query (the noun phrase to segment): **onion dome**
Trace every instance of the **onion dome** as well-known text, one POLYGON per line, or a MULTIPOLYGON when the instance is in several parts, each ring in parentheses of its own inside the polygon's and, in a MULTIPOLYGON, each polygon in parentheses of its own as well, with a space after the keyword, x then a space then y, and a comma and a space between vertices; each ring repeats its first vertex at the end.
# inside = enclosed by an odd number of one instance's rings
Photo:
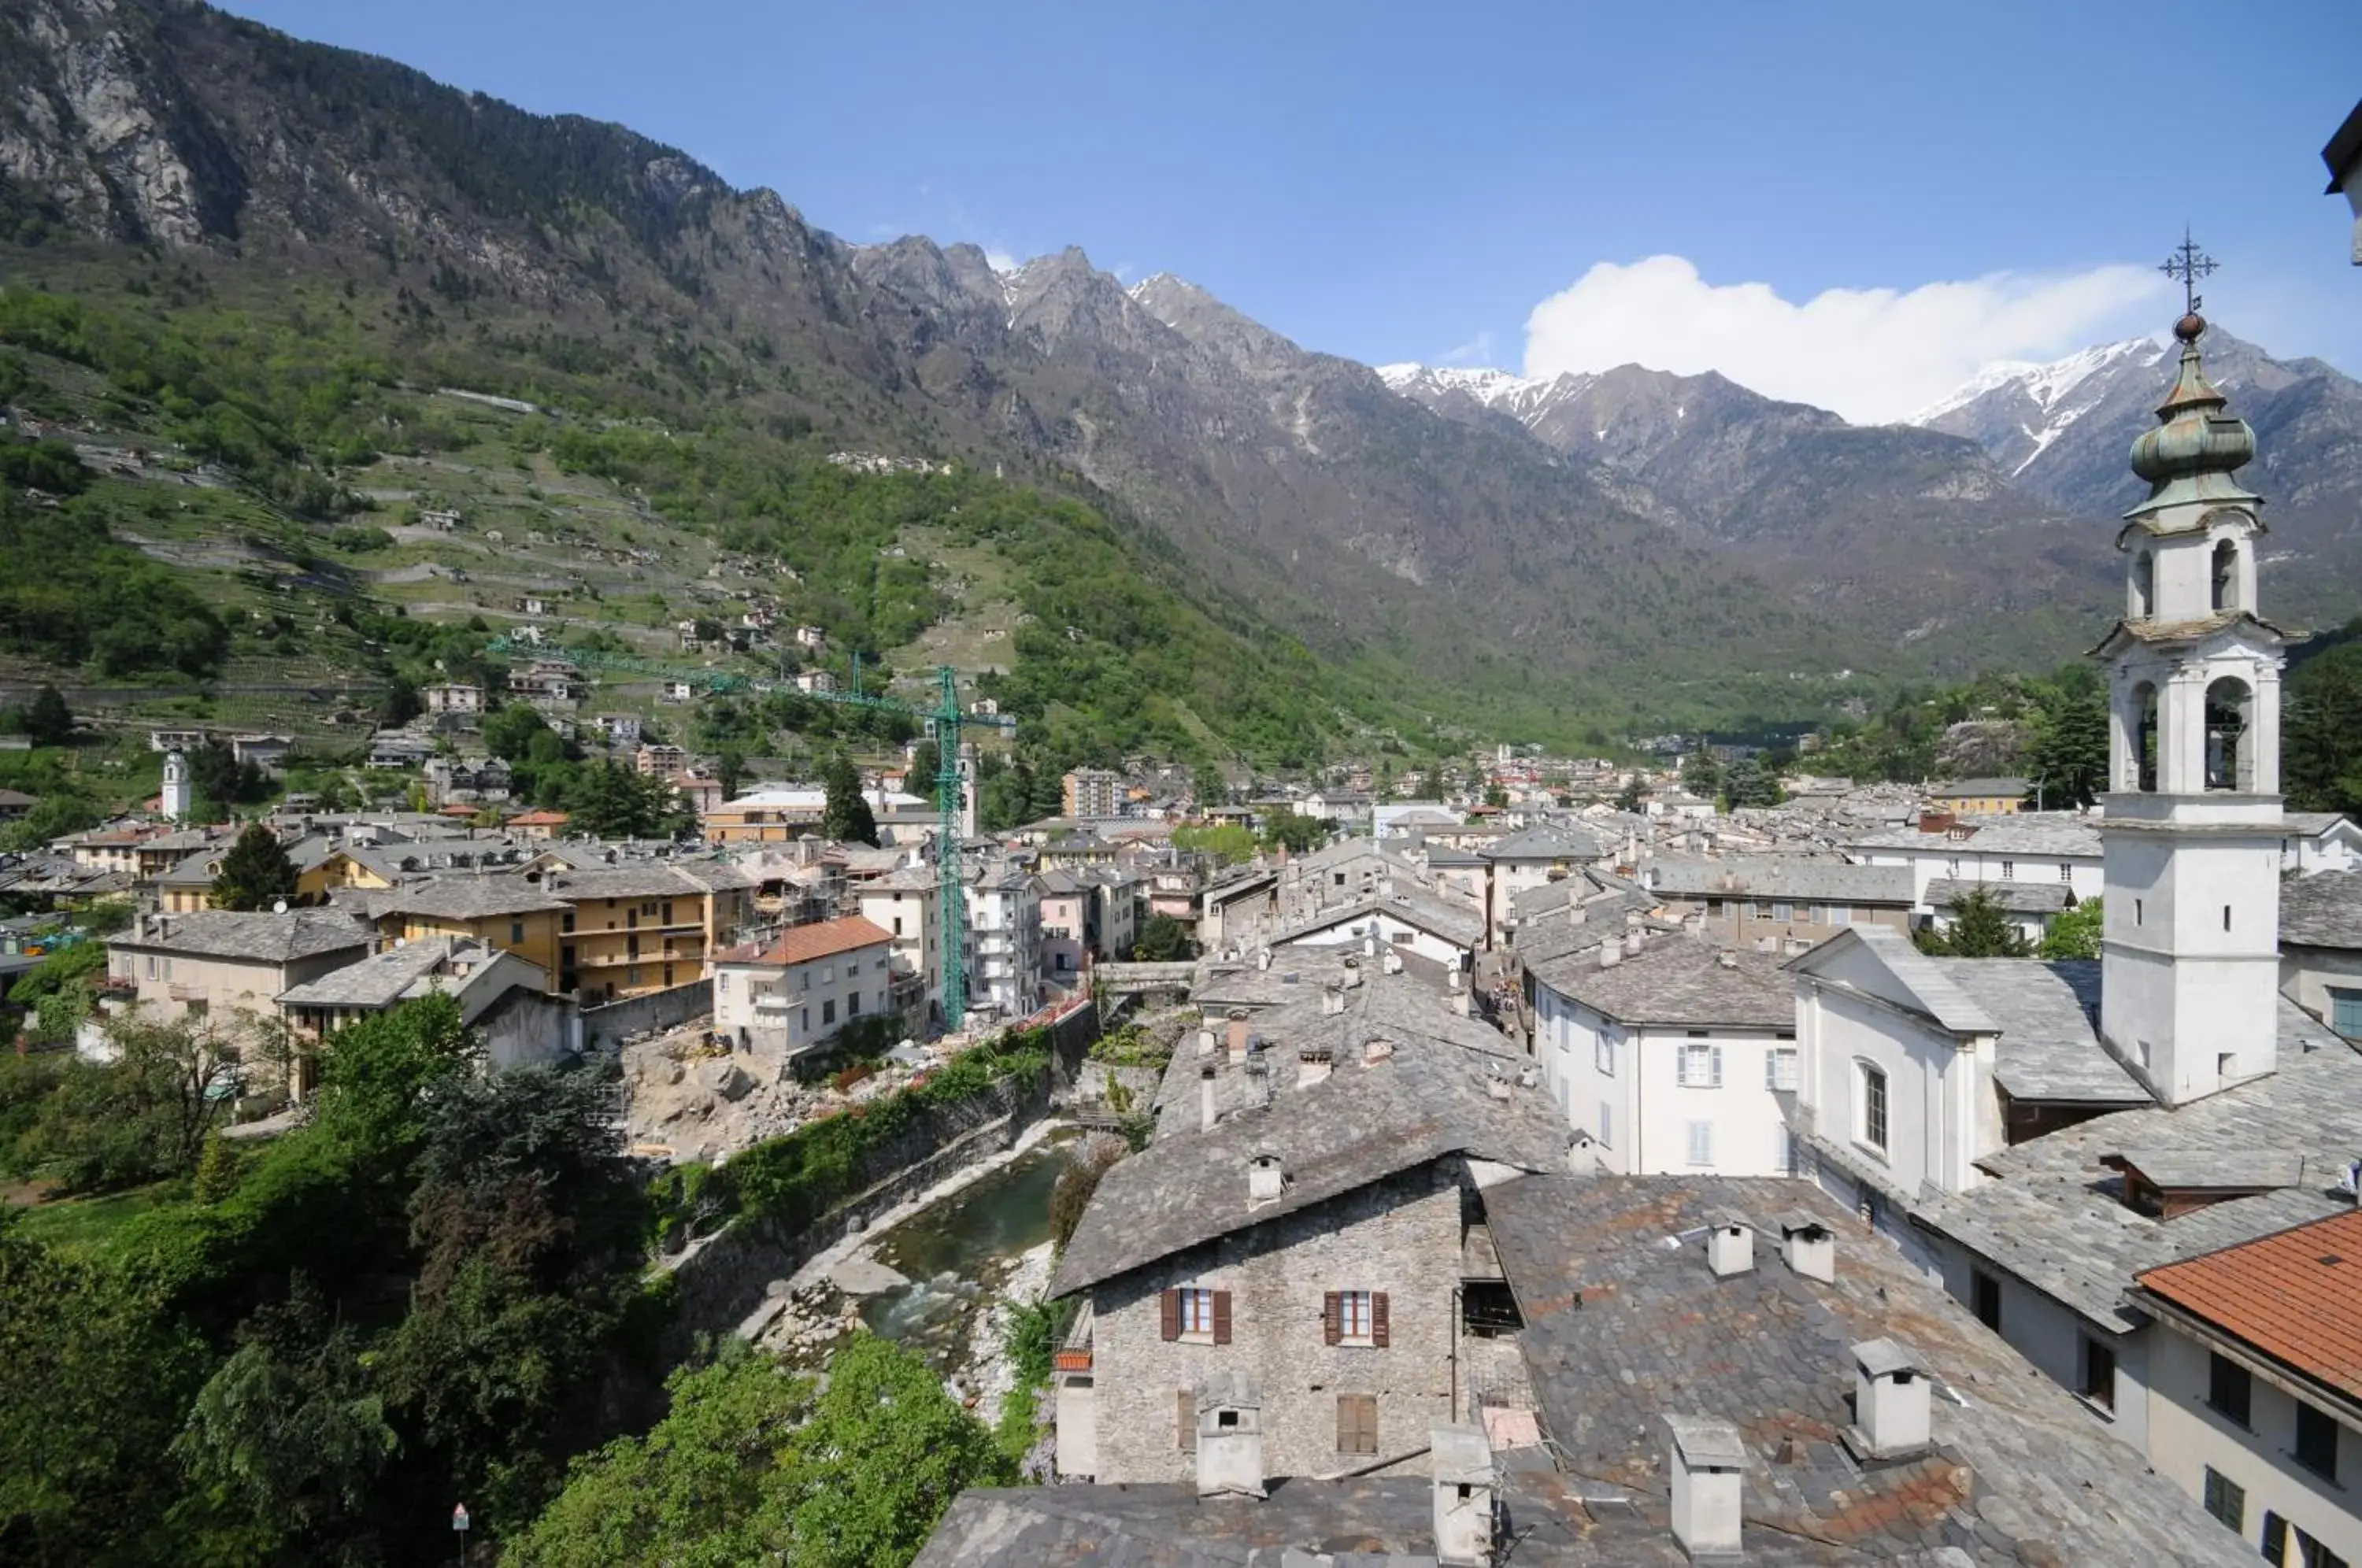
POLYGON ((2130 460, 2133 471, 2152 487, 2148 499, 2126 515, 2158 529, 2171 528, 2171 522, 2158 513, 2183 502, 2213 504, 2257 500, 2229 477, 2256 456, 2256 436, 2246 422, 2227 411, 2227 398, 2205 377, 2198 343, 2207 325, 2194 311, 2176 322, 2172 334, 2182 345, 2177 381, 2157 411, 2159 425, 2142 434, 2133 445, 2130 460))

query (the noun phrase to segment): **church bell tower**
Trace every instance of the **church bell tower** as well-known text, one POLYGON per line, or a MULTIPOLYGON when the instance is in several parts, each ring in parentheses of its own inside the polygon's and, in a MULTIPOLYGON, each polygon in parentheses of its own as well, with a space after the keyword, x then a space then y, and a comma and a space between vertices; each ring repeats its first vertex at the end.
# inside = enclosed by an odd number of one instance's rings
MULTIPOLYGON (((2148 498, 2127 513, 2117 543, 2125 558, 2125 613, 2092 654, 2109 668, 2111 775, 2102 826, 2105 883, 2102 1036, 2164 1104, 2185 1104, 2276 1066, 2281 809, 2279 718, 2284 634, 2258 614, 2256 558, 2262 502, 2232 477, 2255 456, 2255 435, 2204 375, 2199 344, 2206 329, 2194 292, 2172 334, 2180 345, 2178 379, 2130 455, 2133 470, 2152 487, 2148 498)), ((2189 284, 2212 267, 2187 241, 2167 270, 2189 284)))

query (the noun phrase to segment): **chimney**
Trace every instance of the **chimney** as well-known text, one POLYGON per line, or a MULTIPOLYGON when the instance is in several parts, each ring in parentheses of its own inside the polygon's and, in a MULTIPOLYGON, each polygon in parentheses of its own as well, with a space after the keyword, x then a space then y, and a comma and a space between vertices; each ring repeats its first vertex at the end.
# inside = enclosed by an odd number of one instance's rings
POLYGON ((1212 1028, 1202 1028, 1198 1032, 1198 1052, 1201 1057, 1212 1057, 1218 1050, 1218 1035, 1212 1028))
POLYGON ((1261 1429, 1262 1400, 1256 1381, 1244 1371, 1229 1370, 1214 1374, 1198 1386, 1196 1393, 1197 1422, 1196 1464, 1198 1495, 1201 1497, 1231 1495, 1261 1498, 1265 1496, 1261 1429))
POLYGON ((1227 1054, 1233 1063, 1243 1061, 1247 1047, 1249 1014, 1243 1010, 1233 1009, 1229 1014, 1227 1032, 1227 1054))
POLYGON ((1465 984, 1465 976, 1460 968, 1455 967, 1448 972, 1447 985, 1450 991, 1457 993, 1463 990, 1465 984))
POLYGON ((1931 809, 1922 810, 1918 823, 1918 830, 1924 834, 1947 834, 1957 825, 1958 819, 1955 813, 1931 809))
POLYGON ((1622 955, 1621 943, 1612 938, 1601 944, 1598 952, 1598 965, 1602 969, 1613 967, 1620 962, 1622 955))
POLYGON ((1493 1562, 1494 1510, 1493 1457, 1488 1439, 1482 1427, 1455 1425, 1431 1428, 1432 1483, 1432 1520, 1437 1562, 1444 1568, 1483 1568, 1493 1562))
POLYGON ((1300 1088, 1325 1080, 1332 1072, 1332 1058, 1327 1048, 1308 1048, 1299 1053, 1299 1064, 1297 1084, 1300 1088))
POLYGON ((1931 1382, 1924 1364, 1910 1350, 1889 1337, 1856 1344, 1851 1348, 1855 1367, 1855 1424, 1845 1430, 1844 1440, 1858 1460, 1895 1461, 1916 1457, 1931 1447, 1931 1382))
POLYGON ((1783 1258, 1791 1271, 1798 1275, 1829 1284, 1834 1282, 1835 1254, 1835 1234, 1828 1227, 1800 1209, 1785 1215, 1780 1220, 1783 1258))
POLYGON ((1737 1427, 1728 1421, 1699 1416, 1667 1416, 1665 1419, 1672 1435, 1669 1456, 1671 1521, 1675 1539, 1693 1560, 1714 1555, 1737 1556, 1741 1551, 1743 1471, 1747 1455, 1737 1427))
POLYGON ((1459 1016, 1467 1017, 1471 1015, 1472 1000, 1470 993, 1465 989, 1455 987, 1450 994, 1449 1002, 1451 1010, 1459 1016))
POLYGON ((1279 1154, 1263 1148, 1251 1156, 1249 1162, 1249 1193, 1251 1205, 1275 1201, 1281 1197, 1285 1185, 1285 1173, 1279 1154))
POLYGON ((1382 965, 1385 974, 1393 975, 1403 973, 1404 964, 1401 956, 1390 948, 1384 955, 1382 965))
POLYGON ((1272 953, 1267 945, 1258 949, 1256 956, 1256 966, 1259 971, 1267 971, 1272 966, 1272 953))
POLYGON ((1363 1048, 1364 1066, 1374 1066, 1391 1059, 1395 1049, 1392 1041, 1374 1037, 1364 1041, 1363 1048))
POLYGON ((1754 1228, 1744 1218, 1735 1215, 1722 1215, 1715 1220, 1707 1233, 1706 1254, 1710 1268, 1718 1279, 1754 1272, 1754 1228))
POLYGON ((1716 958, 1718 966, 1724 969, 1734 970, 1738 967, 1736 952, 1728 950, 1717 952, 1716 958))
POLYGON ((1218 1121, 1216 1071, 1214 1066, 1209 1063, 1200 1068, 1199 1109, 1201 1132, 1211 1131, 1218 1121))
POLYGON ((1637 956, 1641 953, 1645 940, 1645 933, 1638 928, 1628 932, 1624 941, 1626 956, 1637 956))
POLYGON ((1335 981, 1324 985, 1322 995, 1321 1012, 1323 1017, 1333 1017, 1341 1015, 1344 1010, 1344 998, 1342 986, 1335 981))

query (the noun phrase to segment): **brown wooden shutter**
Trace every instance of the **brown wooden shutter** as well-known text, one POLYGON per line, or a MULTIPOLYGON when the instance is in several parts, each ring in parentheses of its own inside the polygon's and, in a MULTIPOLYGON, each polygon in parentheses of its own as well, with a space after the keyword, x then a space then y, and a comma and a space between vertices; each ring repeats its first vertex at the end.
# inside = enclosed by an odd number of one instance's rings
POLYGON ((1177 1446, 1184 1452, 1194 1452, 1197 1445, 1195 1398, 1193 1390, 1184 1388, 1176 1392, 1176 1428, 1177 1446))
POLYGON ((1162 1338, 1167 1342, 1178 1340, 1181 1332, 1181 1297, 1178 1289, 1166 1289, 1161 1295, 1162 1338))
POLYGON ((1340 1343, 1342 1336, 1341 1319, 1341 1295, 1337 1292, 1324 1293, 1322 1315, 1324 1343, 1332 1346, 1340 1343))
POLYGON ((1356 1428, 1354 1409, 1354 1399, 1352 1396, 1340 1396, 1337 1400, 1337 1420, 1336 1449, 1341 1453, 1352 1452, 1356 1428))
POLYGON ((1362 1396, 1359 1399, 1359 1434, 1361 1440, 1359 1452, 1374 1455, 1379 1452, 1379 1444, 1377 1399, 1376 1396, 1362 1396))
POLYGON ((1217 1289, 1212 1294, 1213 1342, 1219 1345, 1231 1342, 1232 1321, 1231 1292, 1217 1289))
POLYGON ((1378 1348, 1387 1348, 1390 1341, 1388 1297, 1385 1292, 1374 1292, 1371 1298, 1371 1325, 1373 1344, 1378 1348))

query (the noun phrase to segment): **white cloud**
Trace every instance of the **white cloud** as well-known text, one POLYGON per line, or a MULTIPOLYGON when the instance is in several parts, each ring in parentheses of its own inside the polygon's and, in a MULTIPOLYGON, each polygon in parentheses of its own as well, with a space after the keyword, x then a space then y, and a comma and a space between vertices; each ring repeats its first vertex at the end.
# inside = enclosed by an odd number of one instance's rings
POLYGON ((987 246, 986 250, 988 264, 996 273, 1013 273, 1023 264, 1010 250, 987 246))
POLYGON ((1485 365, 1492 359, 1494 352, 1494 335, 1488 330, 1481 330, 1473 338, 1438 356, 1436 362, 1446 365, 1485 365))
POLYGON ((2055 358, 2098 341, 2154 328, 2155 305, 2171 288, 2153 268, 2117 263, 2061 274, 1999 273, 1970 281, 1929 282, 1912 289, 1830 289, 1800 304, 1783 299, 1766 283, 1711 284, 1683 258, 1663 254, 1627 265, 1598 262, 1571 287, 1539 303, 1528 319, 1525 371, 1529 376, 1603 370, 1631 362, 1683 375, 1713 370, 1763 394, 1827 407, 1859 424, 1904 419, 1942 398, 1984 366, 1998 360, 2055 358))

